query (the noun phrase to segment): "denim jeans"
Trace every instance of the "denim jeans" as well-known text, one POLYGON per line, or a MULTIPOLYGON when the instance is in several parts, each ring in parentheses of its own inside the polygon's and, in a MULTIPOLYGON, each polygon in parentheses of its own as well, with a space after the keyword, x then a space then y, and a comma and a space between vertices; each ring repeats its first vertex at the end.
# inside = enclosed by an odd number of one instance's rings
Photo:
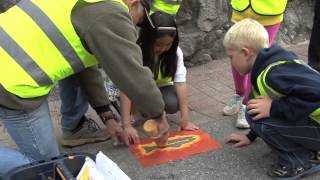
MULTIPOLYGON (((34 110, 30 112, 14 110, 10 110, 2 107, 0 107, 0 119, 10 135, 18 147, 20 152, 22 153, 31 160, 41 160, 51 158, 59 155, 59 150, 50 115, 48 104, 47 102, 43 102, 41 106, 34 110)), ((0 160, 3 161, 3 159, 0 160)))
POLYGON ((20 152, 16 150, 8 148, 2 147, 0 147, 0 160, 1 158, 0 165, 0 179, 8 172, 16 167, 18 167, 22 165, 30 163, 31 161, 25 156, 20 152))
POLYGON ((71 131, 77 128, 77 127, 81 120, 82 116, 84 116, 88 109, 88 102, 85 96, 80 88, 80 86, 76 77, 74 76, 70 76, 65 79, 60 81, 59 82, 60 93, 61 105, 61 109, 60 109, 62 117, 61 118, 61 122, 62 130, 63 132, 67 131, 71 131))
POLYGON ((312 151, 320 151, 320 127, 312 124, 311 120, 307 118, 298 122, 286 121, 281 119, 275 118, 269 118, 258 121, 254 121, 250 115, 246 114, 246 118, 251 128, 257 135, 263 139, 266 144, 270 146, 274 154, 278 155, 278 163, 286 166, 289 168, 295 168, 303 166, 309 159, 312 151))

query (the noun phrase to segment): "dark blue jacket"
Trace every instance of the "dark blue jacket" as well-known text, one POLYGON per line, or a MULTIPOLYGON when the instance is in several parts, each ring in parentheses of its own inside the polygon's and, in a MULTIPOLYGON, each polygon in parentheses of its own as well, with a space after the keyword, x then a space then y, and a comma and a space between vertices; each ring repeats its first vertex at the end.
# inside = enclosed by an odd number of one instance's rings
MULTIPOLYGON (((316 109, 320 107, 320 74, 306 65, 298 64, 293 62, 291 63, 287 63, 276 66, 270 70, 266 77, 266 82, 270 87, 284 95, 285 96, 277 100, 273 100, 271 107, 270 114, 270 118, 278 118, 285 121, 290 121, 298 124, 302 121, 310 121, 308 116, 316 109)), ((261 50, 259 54, 258 54, 251 73, 251 83, 257 91, 257 78, 262 71, 269 65, 274 62, 286 60, 291 61, 298 59, 297 55, 274 44, 272 47, 261 50)))

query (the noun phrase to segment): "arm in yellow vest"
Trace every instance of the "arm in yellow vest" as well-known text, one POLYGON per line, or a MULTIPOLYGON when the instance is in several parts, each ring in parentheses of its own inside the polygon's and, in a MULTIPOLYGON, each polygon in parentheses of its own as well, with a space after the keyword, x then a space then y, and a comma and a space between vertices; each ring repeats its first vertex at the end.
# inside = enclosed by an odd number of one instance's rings
MULTIPOLYGON (((132 103, 128 97, 122 92, 121 91, 120 98, 121 103, 120 101, 121 114, 121 118, 124 130, 127 134, 128 141, 132 142, 133 143, 139 143, 139 137, 138 133, 135 128, 131 125, 131 115, 131 111, 134 111, 132 107, 132 103)), ((136 113, 134 112, 132 112, 132 113, 136 113)))
POLYGON ((85 94, 90 104, 93 108, 109 105, 110 104, 106 90, 104 86, 104 81, 102 75, 99 70, 97 66, 93 66, 82 71, 75 75, 77 78, 82 90, 85 94))
POLYGON ((110 102, 109 101, 108 97, 104 84, 104 80, 101 73, 98 68, 98 66, 94 66, 86 69, 82 71, 75 75, 77 78, 81 88, 88 100, 90 104, 96 111, 98 115, 102 118, 106 118, 109 120, 105 120, 106 125, 109 133, 111 134, 112 142, 114 146, 118 145, 119 141, 118 135, 119 136, 120 136, 125 144, 129 145, 129 141, 127 139, 125 134, 124 134, 122 129, 112 116, 110 117, 112 118, 107 117, 112 113, 109 107, 110 102))
POLYGON ((140 48, 136 43, 137 37, 137 32, 127 11, 121 7, 113 6, 105 6, 103 12, 98 14, 99 16, 94 17, 90 22, 91 23, 89 27, 83 35, 83 40, 86 42, 87 46, 95 56, 107 74, 120 90, 124 92, 131 99, 138 109, 142 113, 149 117, 159 117, 164 111, 164 103, 162 99, 161 94, 154 81, 151 71, 146 67, 142 67, 142 56, 140 48))

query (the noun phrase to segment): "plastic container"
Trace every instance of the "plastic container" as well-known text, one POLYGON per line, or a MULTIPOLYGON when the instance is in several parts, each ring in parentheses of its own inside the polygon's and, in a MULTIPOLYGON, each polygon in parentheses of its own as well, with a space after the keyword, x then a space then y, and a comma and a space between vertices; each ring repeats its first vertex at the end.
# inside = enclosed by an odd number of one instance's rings
POLYGON ((71 173, 74 177, 76 177, 85 161, 85 157, 88 156, 94 160, 95 156, 91 154, 85 153, 71 153, 73 154, 68 154, 59 156, 51 159, 50 160, 46 160, 35 162, 15 168, 5 175, 3 179, 6 180, 40 180, 61 179, 59 178, 55 178, 55 171, 57 164, 63 164, 67 171, 71 173))
POLYGON ((144 123, 143 128, 145 132, 150 138, 154 139, 154 140, 157 145, 157 146, 162 148, 166 146, 168 141, 169 133, 166 132, 168 131, 163 132, 159 132, 157 124, 155 120, 153 119, 149 119, 151 120, 148 120, 144 123), (160 133, 162 134, 159 134, 160 133))
POLYGON ((148 120, 144 123, 143 128, 146 134, 150 137, 157 137, 159 134, 157 126, 155 120, 151 119, 148 120))

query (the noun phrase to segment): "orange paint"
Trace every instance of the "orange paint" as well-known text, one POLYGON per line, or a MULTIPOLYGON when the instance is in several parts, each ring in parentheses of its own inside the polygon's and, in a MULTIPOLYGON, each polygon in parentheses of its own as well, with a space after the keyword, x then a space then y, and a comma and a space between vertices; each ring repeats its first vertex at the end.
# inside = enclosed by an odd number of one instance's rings
POLYGON ((153 142, 145 144, 142 144, 138 145, 138 148, 143 155, 150 155, 159 151, 173 151, 178 149, 182 149, 186 147, 189 147, 200 140, 200 136, 198 135, 176 135, 172 137, 169 137, 166 147, 160 148, 153 142))
POLYGON ((220 145, 206 133, 200 130, 196 131, 185 131, 175 132, 171 133, 169 138, 166 147, 159 148, 151 139, 146 138, 140 140, 140 144, 136 144, 130 145, 130 149, 134 154, 140 163, 144 167, 148 167, 157 164, 165 163, 169 161, 173 161, 185 158, 197 154, 209 151, 220 148, 220 145))

